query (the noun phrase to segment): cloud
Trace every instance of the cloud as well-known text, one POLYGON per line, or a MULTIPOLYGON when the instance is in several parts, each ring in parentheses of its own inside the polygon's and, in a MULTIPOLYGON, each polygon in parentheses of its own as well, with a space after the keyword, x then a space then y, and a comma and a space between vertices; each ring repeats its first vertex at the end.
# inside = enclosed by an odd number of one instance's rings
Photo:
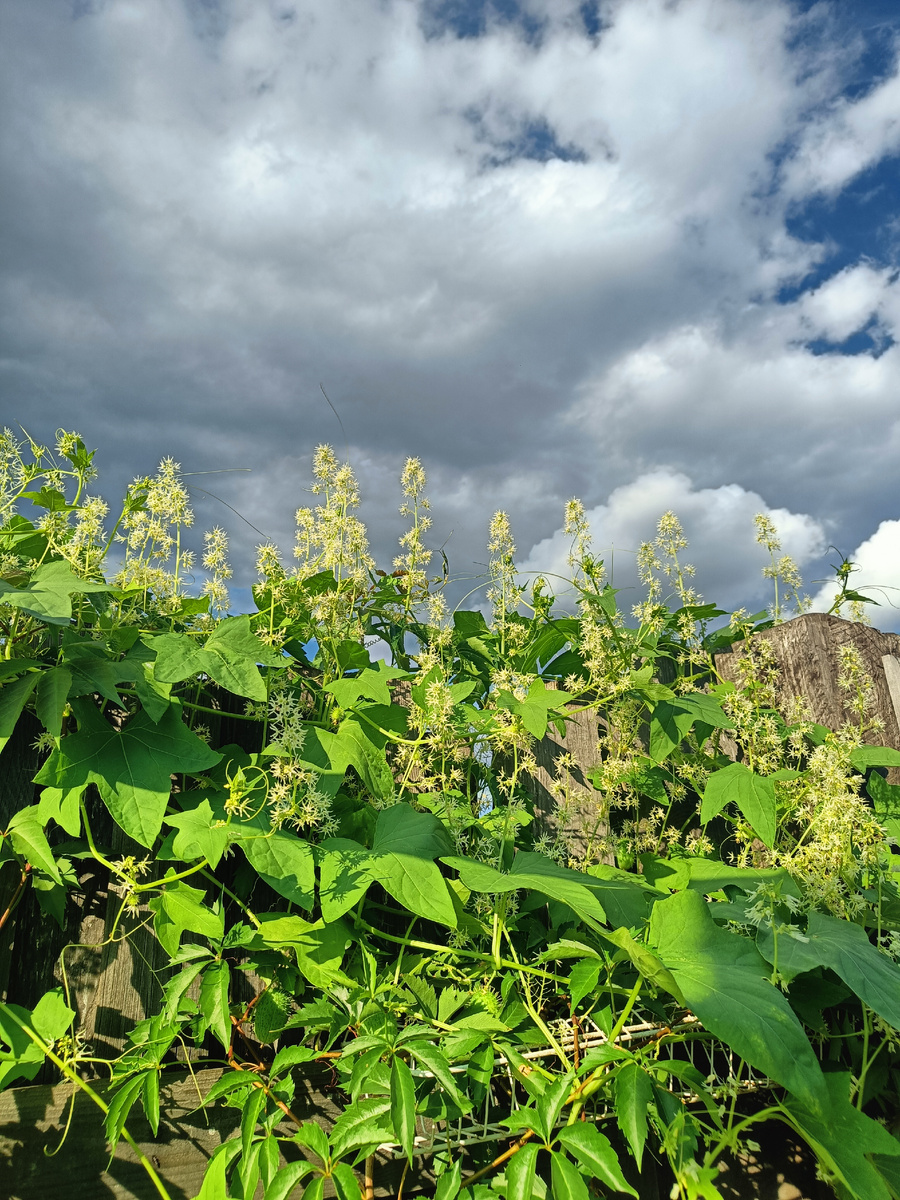
MULTIPOLYGON (((850 578, 850 587, 875 600, 877 605, 868 605, 864 610, 874 627, 890 632, 897 631, 900 626, 900 518, 881 521, 875 532, 847 556, 853 563, 855 568, 850 578)), ((813 611, 827 611, 832 605, 839 591, 836 581, 832 580, 823 585, 813 599, 813 611)), ((845 609, 842 615, 849 616, 849 610, 845 609)))
MULTIPOLYGON (((678 556, 682 565, 689 563, 695 567, 694 585, 707 600, 729 609, 750 605, 761 607, 771 602, 770 587, 760 576, 769 559, 768 552, 756 542, 754 516, 760 512, 770 517, 778 532, 783 552, 791 555, 801 567, 820 556, 825 546, 825 532, 821 524, 807 514, 772 508, 757 494, 734 484, 698 489, 687 475, 661 467, 613 490, 606 503, 587 510, 586 515, 592 535, 594 552, 604 559, 611 584, 624 590, 622 598, 627 608, 642 597, 635 560, 640 543, 655 539, 658 521, 665 512, 674 511, 681 523, 690 546, 678 556)), ((572 578, 567 562, 571 540, 560 529, 534 546, 519 566, 524 574, 543 573, 552 576, 551 586, 562 586, 556 580, 572 578)))
POLYGON ((786 186, 794 195, 805 196, 817 192, 835 194, 849 181, 886 156, 900 152, 900 78, 895 72, 868 90, 859 99, 838 98, 812 117, 800 142, 785 169, 786 186))
MULTIPOLYGON (((599 509, 619 490, 644 515, 633 480, 684 475, 699 496, 733 487, 792 513, 808 513, 852 544, 897 509, 896 496, 898 284, 884 263, 861 261, 829 276, 825 241, 796 237, 793 219, 811 195, 830 194, 892 152, 893 57, 880 81, 860 96, 846 92, 861 47, 828 35, 827 5, 800 17, 788 0, 617 0, 602 7, 603 26, 592 33, 576 0, 527 0, 527 20, 474 21, 478 5, 453 6, 483 32, 457 37, 438 5, 414 0, 179 3, 114 0, 86 5, 9 0, 0 72, 3 180, 0 395, 4 412, 47 440, 58 425, 76 425, 112 466, 111 495, 168 452, 194 471, 247 466, 254 474, 217 477, 209 488, 290 546, 290 518, 316 442, 350 444, 380 554, 391 555, 397 531, 393 482, 407 454, 420 455, 429 471, 437 530, 460 573, 477 573, 492 508, 509 508, 521 547, 551 536, 570 492, 599 509), (849 354, 842 342, 868 329, 870 352, 849 354), (318 389, 321 381, 341 416, 346 437, 318 389), (817 289, 802 285, 816 267, 817 289)), ((238 522, 233 528, 245 575, 256 535, 238 522)), ((198 520, 222 519, 212 500, 200 498, 198 520)))

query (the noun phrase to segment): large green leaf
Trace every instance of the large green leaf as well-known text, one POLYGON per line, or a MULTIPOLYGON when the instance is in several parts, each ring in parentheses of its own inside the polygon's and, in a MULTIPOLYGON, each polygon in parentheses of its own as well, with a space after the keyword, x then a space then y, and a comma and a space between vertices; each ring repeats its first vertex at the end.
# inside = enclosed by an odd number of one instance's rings
POLYGON ((866 789, 872 801, 874 811, 879 821, 890 836, 900 841, 900 786, 890 784, 878 771, 873 771, 869 776, 866 783, 866 789))
POLYGON ((832 1073, 824 1076, 826 1093, 824 1102, 811 1107, 799 1097, 790 1097, 783 1103, 803 1135, 819 1156, 838 1176, 856 1200, 891 1200, 892 1194, 879 1171, 870 1159, 872 1155, 885 1156, 895 1161, 900 1154, 900 1142, 882 1126, 857 1109, 849 1100, 850 1077, 846 1074, 832 1073))
POLYGON ((13 847, 17 854, 45 873, 58 884, 62 882, 57 865, 43 830, 39 807, 35 805, 20 810, 13 815, 8 826, 8 833, 13 847))
POLYGON ((336 919, 354 907, 366 892, 375 878, 370 871, 371 853, 352 839, 328 838, 316 849, 316 857, 319 863, 319 895, 323 919, 329 922, 336 919))
MULTIPOLYGON (((777 967, 789 977, 822 966, 832 969, 860 999, 896 1029, 900 1029, 900 967, 873 946, 863 928, 853 922, 814 912, 809 915, 805 942, 786 935, 777 937, 777 967)), ((775 940, 771 929, 763 929, 758 933, 757 946, 769 962, 775 959, 775 940)))
POLYGON ((353 676, 334 681, 322 689, 333 694, 340 708, 348 709, 362 697, 386 705, 393 703, 389 685, 392 680, 410 678, 409 673, 398 668, 390 667, 385 661, 379 661, 370 667, 358 672, 353 676))
POLYGON ((771 849, 774 844, 776 825, 776 799, 774 783, 769 779, 757 775, 742 763, 732 763, 727 767, 711 773, 704 791, 700 819, 704 824, 717 815, 728 803, 734 803, 765 845, 771 849))
POLYGON ((698 693, 660 701, 654 707, 650 723, 650 757, 657 762, 662 762, 673 750, 679 746, 694 725, 698 723, 716 728, 731 729, 733 724, 714 697, 698 693))
POLYGON ((37 687, 36 700, 36 712, 39 719, 52 737, 57 738, 61 735, 62 722, 72 682, 72 674, 67 667, 54 667, 41 673, 37 687))
POLYGON ((376 823, 369 868, 373 877, 396 899, 413 913, 452 927, 457 925, 457 916, 447 884, 433 860, 453 848, 449 836, 440 822, 433 814, 418 812, 406 804, 398 804, 380 812, 376 823))
POLYGON ((595 928, 606 922, 606 914, 596 894, 602 885, 593 877, 562 867, 540 854, 520 851, 515 857, 510 872, 501 872, 488 864, 457 856, 444 856, 441 860, 458 872, 461 882, 472 892, 504 893, 521 889, 535 891, 566 904, 574 910, 581 919, 595 928))
POLYGON ((540 739, 545 735, 551 710, 563 708, 566 702, 571 698, 571 694, 561 690, 548 689, 542 679, 538 678, 532 681, 526 699, 520 700, 507 691, 499 691, 496 702, 497 707, 511 711, 520 717, 525 728, 534 737, 540 739))
POLYGON ((109 652, 103 643, 86 639, 67 638, 64 647, 65 662, 72 675, 69 695, 74 697, 98 694, 121 708, 124 704, 117 688, 117 683, 124 680, 133 680, 138 664, 131 662, 121 662, 109 652))
POLYGON ((155 650, 154 677, 162 683, 176 683, 200 673, 208 674, 214 681, 234 694, 258 701, 266 701, 266 685, 256 665, 279 666, 285 661, 256 637, 252 630, 248 614, 227 618, 218 624, 203 647, 199 647, 193 638, 186 634, 169 634, 144 638, 145 644, 155 650))
POLYGON ((717 927, 700 893, 685 890, 655 904, 651 917, 649 937, 683 993, 686 1003, 707 1029, 744 1059, 814 1107, 824 1096, 823 1077, 819 1063, 799 1021, 782 993, 770 982, 769 971, 752 941, 717 927))
POLYGON ((872 767, 895 767, 900 766, 900 750, 887 747, 863 745, 858 747, 851 752, 850 759, 852 766, 861 773, 872 767))
POLYGON ((112 816, 126 833, 144 846, 151 847, 159 833, 171 789, 171 774, 204 771, 221 758, 182 723, 180 706, 174 702, 156 725, 144 712, 137 713, 120 732, 110 727, 90 701, 72 701, 79 724, 78 732, 64 738, 36 776, 36 782, 67 789, 95 783, 112 816))
POLYGON ((221 903, 217 903, 214 908, 209 907, 204 891, 190 886, 182 880, 167 881, 163 878, 160 894, 150 900, 148 906, 155 914, 154 923, 159 941, 170 956, 174 956, 178 950, 182 933, 186 930, 205 936, 214 942, 220 941, 224 935, 224 920, 221 903))
POLYGON ((36 673, 28 673, 11 682, 5 682, 0 689, 0 752, 4 747, 12 735, 19 718, 32 692, 38 683, 40 676, 36 673))
POLYGON ((327 924, 322 921, 311 923, 296 915, 263 914, 258 936, 265 945, 291 949, 295 953, 299 969, 314 987, 322 991, 328 991, 337 984, 346 986, 351 982, 341 970, 342 959, 352 940, 348 927, 340 920, 327 924))
POLYGON ((103 583, 91 583, 76 576, 67 561, 53 561, 40 566, 34 571, 29 584, 19 588, 0 579, 0 603, 5 603, 22 610, 29 615, 51 624, 68 625, 72 616, 71 595, 106 592, 114 590, 110 585, 103 583))
POLYGON ((334 838, 326 840, 318 850, 320 869, 320 896, 324 918, 331 921, 350 909, 375 880, 410 912, 455 928, 457 916, 447 884, 433 860, 453 847, 439 819, 432 814, 418 812, 405 803, 381 811, 377 818, 371 851, 350 839, 334 838))
POLYGON ((250 863, 264 881, 280 895, 308 911, 313 908, 315 887, 315 866, 312 847, 292 833, 279 829, 265 836, 251 837, 242 837, 239 844, 250 863))
POLYGON ((384 749, 385 738, 378 732, 355 717, 347 717, 340 725, 334 735, 325 730, 319 732, 319 740, 326 750, 333 769, 342 773, 352 766, 368 790, 375 798, 384 803, 393 799, 395 789, 394 778, 386 759, 384 749))
POLYGON ((230 838, 228 826, 216 822, 210 802, 204 798, 196 807, 164 818, 165 823, 174 827, 177 831, 172 843, 172 851, 183 863, 205 858, 213 868, 217 866, 229 843, 230 838))
POLYGON ((416 1103, 414 1082, 409 1067, 398 1057, 394 1057, 391 1068, 390 1084, 391 1106, 391 1117, 395 1135, 409 1162, 411 1163, 415 1136, 415 1107, 416 1103))
POLYGON ((227 1051, 231 1040, 232 1026, 228 1002, 230 979, 230 969, 227 961, 221 960, 212 964, 205 970, 201 983, 199 998, 199 1009, 210 1029, 227 1051))

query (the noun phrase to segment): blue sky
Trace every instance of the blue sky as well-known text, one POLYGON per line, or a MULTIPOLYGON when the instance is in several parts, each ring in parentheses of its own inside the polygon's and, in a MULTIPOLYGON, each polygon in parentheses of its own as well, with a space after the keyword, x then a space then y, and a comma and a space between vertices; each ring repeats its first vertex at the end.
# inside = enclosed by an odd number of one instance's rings
MULTIPOLYGON (((378 558, 390 560, 401 528, 397 479, 406 454, 420 455, 430 476, 436 536, 458 574, 477 573, 492 510, 510 511, 524 568, 563 569, 562 507, 573 493, 585 500, 601 553, 615 547, 616 583, 632 585, 631 554, 667 507, 683 516, 702 591, 724 605, 765 603, 751 516, 769 511, 811 583, 827 574, 830 543, 861 562, 860 582, 900 589, 900 283, 897 278, 900 166, 900 5, 886 0, 599 0, 41 0, 7 0, 0 68, 0 414, 46 440, 58 426, 77 427, 99 452, 111 505, 127 479, 172 452, 191 472, 242 466, 211 488, 290 552, 293 510, 303 499, 313 446, 345 439, 318 385, 340 411, 378 558)), ((247 585, 257 533, 198 491, 198 523, 229 526, 239 581, 247 585)), ((895 629, 899 611, 886 604, 878 619, 895 629)))

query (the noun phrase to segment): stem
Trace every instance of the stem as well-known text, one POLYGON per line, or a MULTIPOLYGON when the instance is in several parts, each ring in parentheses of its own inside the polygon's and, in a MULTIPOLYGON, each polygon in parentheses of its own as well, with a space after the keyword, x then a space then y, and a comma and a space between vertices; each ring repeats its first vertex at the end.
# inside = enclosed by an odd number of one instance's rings
POLYGON ((0 916, 0 929, 2 929, 6 922, 13 912, 19 901, 26 885, 31 875, 31 865, 27 862, 21 873, 21 879, 5 911, 0 916))
MULTIPOLYGON (((37 1033, 17 1016, 7 1004, 0 1002, 0 1010, 22 1030, 41 1051, 68 1079, 85 1092, 92 1101, 106 1116, 110 1107, 88 1084, 84 1082, 72 1068, 55 1054, 50 1046, 41 1039, 37 1033)), ((162 1200, 173 1200, 165 1186, 151 1163, 143 1153, 139 1146, 123 1125, 121 1131, 121 1136, 131 1148, 149 1176, 162 1200)))

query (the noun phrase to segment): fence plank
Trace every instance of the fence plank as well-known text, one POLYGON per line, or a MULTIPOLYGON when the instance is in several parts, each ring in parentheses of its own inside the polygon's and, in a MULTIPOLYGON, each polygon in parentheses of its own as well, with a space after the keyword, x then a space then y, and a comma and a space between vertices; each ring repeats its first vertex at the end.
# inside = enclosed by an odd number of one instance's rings
MULTIPOLYGON (((865 737, 866 743, 886 745, 900 750, 900 635, 880 632, 869 626, 825 614, 809 613, 753 635, 770 643, 779 667, 778 694, 781 705, 786 709, 796 698, 803 698, 813 720, 829 728, 838 728, 847 717, 843 707, 847 696, 838 685, 840 647, 852 644, 859 653, 873 684, 872 711, 880 717, 884 726, 882 731, 871 731, 865 737)), ((736 643, 732 651, 716 655, 716 666, 723 678, 739 683, 738 662, 744 644, 736 643)), ((889 778, 900 779, 900 772, 893 768, 889 778)))

